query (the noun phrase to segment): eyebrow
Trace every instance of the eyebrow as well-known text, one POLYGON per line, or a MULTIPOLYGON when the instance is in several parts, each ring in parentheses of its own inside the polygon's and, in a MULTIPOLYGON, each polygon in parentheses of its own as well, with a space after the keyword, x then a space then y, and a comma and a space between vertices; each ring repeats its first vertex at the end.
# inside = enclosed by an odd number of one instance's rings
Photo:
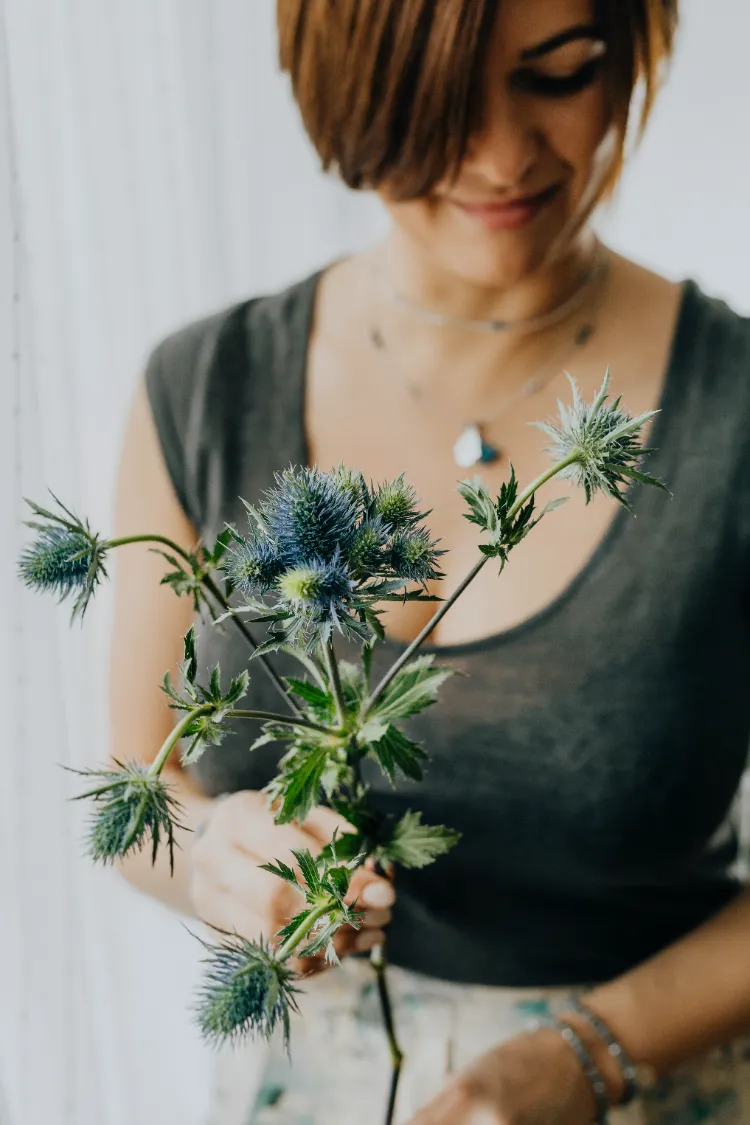
POLYGON ((570 42, 583 39, 594 40, 602 40, 602 34, 599 28, 593 25, 576 25, 555 35, 533 47, 521 52, 521 59, 526 61, 538 58, 554 51, 570 42))

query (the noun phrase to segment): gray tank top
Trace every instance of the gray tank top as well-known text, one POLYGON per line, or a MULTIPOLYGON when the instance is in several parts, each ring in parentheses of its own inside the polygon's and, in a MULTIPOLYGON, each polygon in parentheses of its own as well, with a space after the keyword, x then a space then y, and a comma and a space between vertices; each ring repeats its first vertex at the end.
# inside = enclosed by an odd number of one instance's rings
MULTIPOLYGON (((397 872, 397 903, 389 935, 392 962, 445 979, 520 986, 590 982, 614 977, 697 926, 737 895, 737 834, 731 814, 746 759, 750 734, 750 323, 688 281, 685 289, 652 444, 647 470, 665 479, 674 495, 636 486, 629 493, 637 519, 621 508, 590 560, 553 602, 512 628, 475 642, 426 648, 465 673, 444 684, 438 704, 406 724, 431 755, 424 782, 387 782, 375 766, 366 773, 375 805, 391 814, 421 808, 425 822, 448 824, 464 833, 458 847, 426 869, 397 872)), ((307 462, 303 404, 307 347, 318 277, 317 273, 279 294, 241 301, 181 328, 160 341, 149 356, 146 377, 152 411, 176 494, 194 526, 209 540, 229 522, 245 528, 241 496, 252 501, 273 484, 273 470, 307 462)), ((258 729, 246 722, 191 768, 208 794, 262 787, 274 772, 280 751, 272 744, 249 753, 258 729)), ((247 652, 235 629, 199 628, 200 660, 204 670, 219 661, 225 678, 246 666, 247 652)), ((278 698, 261 670, 255 669, 244 707, 278 710, 278 698)), ((390 639, 376 649, 374 671, 379 676, 405 646, 390 639)), ((295 674, 300 666, 284 655, 274 658, 280 673, 295 674)), ((337 643, 341 657, 355 656, 351 647, 337 643)))

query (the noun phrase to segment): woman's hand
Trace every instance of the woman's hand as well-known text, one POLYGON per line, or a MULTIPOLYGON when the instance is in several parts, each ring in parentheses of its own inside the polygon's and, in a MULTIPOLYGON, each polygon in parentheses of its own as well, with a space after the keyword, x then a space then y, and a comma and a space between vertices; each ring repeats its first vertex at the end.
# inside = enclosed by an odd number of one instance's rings
POLYGON ((517 1036, 488 1051, 455 1077, 436 1097, 409 1121, 408 1125, 591 1125, 595 1116, 595 1102, 590 1086, 573 1052, 558 1032, 546 1028, 517 1036))
MULTIPOLYGON (((197 917, 212 926, 254 940, 261 936, 278 944, 275 934, 301 909, 301 896, 292 885, 261 869, 259 865, 278 859, 297 869, 290 849, 308 849, 316 856, 331 839, 334 829, 349 831, 352 827, 335 812, 325 807, 313 808, 302 827, 293 824, 277 825, 266 806, 266 795, 258 791, 239 791, 215 804, 202 834, 193 840, 189 857, 189 893, 197 917)), ((358 900, 358 909, 366 915, 357 930, 345 925, 333 939, 338 955, 370 949, 384 939, 383 927, 390 921, 394 894, 392 883, 364 866, 354 871, 346 903, 358 900)), ((304 974, 322 969, 327 965, 322 955, 291 960, 289 965, 304 974)))

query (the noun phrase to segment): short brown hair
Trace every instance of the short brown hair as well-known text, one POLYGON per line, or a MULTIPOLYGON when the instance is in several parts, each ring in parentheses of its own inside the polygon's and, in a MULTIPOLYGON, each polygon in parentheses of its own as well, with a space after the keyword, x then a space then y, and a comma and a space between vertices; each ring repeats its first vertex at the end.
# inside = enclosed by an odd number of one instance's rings
MULTIPOLYGON (((281 69, 289 73, 304 124, 326 170, 334 168, 351 188, 377 188, 386 185, 393 198, 411 199, 426 195, 439 181, 457 171, 482 107, 477 104, 485 50, 501 0, 276 0, 281 69)), ((642 80, 644 91, 640 128, 646 123, 660 80, 662 65, 671 53, 676 26, 678 0, 596 0, 597 20, 608 43, 607 74, 613 118, 623 138, 610 186, 616 182, 622 163, 624 142, 635 86, 642 80)))

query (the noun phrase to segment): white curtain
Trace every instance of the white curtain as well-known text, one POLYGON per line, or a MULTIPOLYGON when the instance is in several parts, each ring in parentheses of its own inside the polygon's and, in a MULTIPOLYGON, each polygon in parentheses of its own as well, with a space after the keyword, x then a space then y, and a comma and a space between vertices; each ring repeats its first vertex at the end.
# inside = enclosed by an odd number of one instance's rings
MULTIPOLYGON (((68 612, 19 588, 15 563, 25 537, 23 495, 43 501, 48 486, 105 532, 109 526, 114 472, 126 406, 149 346, 177 325, 252 292, 278 287, 328 259, 377 238, 385 223, 377 205, 320 176, 275 64, 272 0, 0 0, 0 661, 0 1125, 200 1125, 206 1120, 211 1056, 201 1045, 185 1010, 197 975, 197 946, 173 916, 81 858, 81 809, 67 801, 78 785, 61 767, 92 764, 105 758, 106 653, 111 608, 105 590, 82 628, 68 629, 68 612)), ((747 220, 749 81, 744 55, 750 22, 745 0, 689 0, 675 76, 618 204, 603 220, 616 244, 675 277, 689 273, 742 308, 750 309, 750 225, 747 220)))

